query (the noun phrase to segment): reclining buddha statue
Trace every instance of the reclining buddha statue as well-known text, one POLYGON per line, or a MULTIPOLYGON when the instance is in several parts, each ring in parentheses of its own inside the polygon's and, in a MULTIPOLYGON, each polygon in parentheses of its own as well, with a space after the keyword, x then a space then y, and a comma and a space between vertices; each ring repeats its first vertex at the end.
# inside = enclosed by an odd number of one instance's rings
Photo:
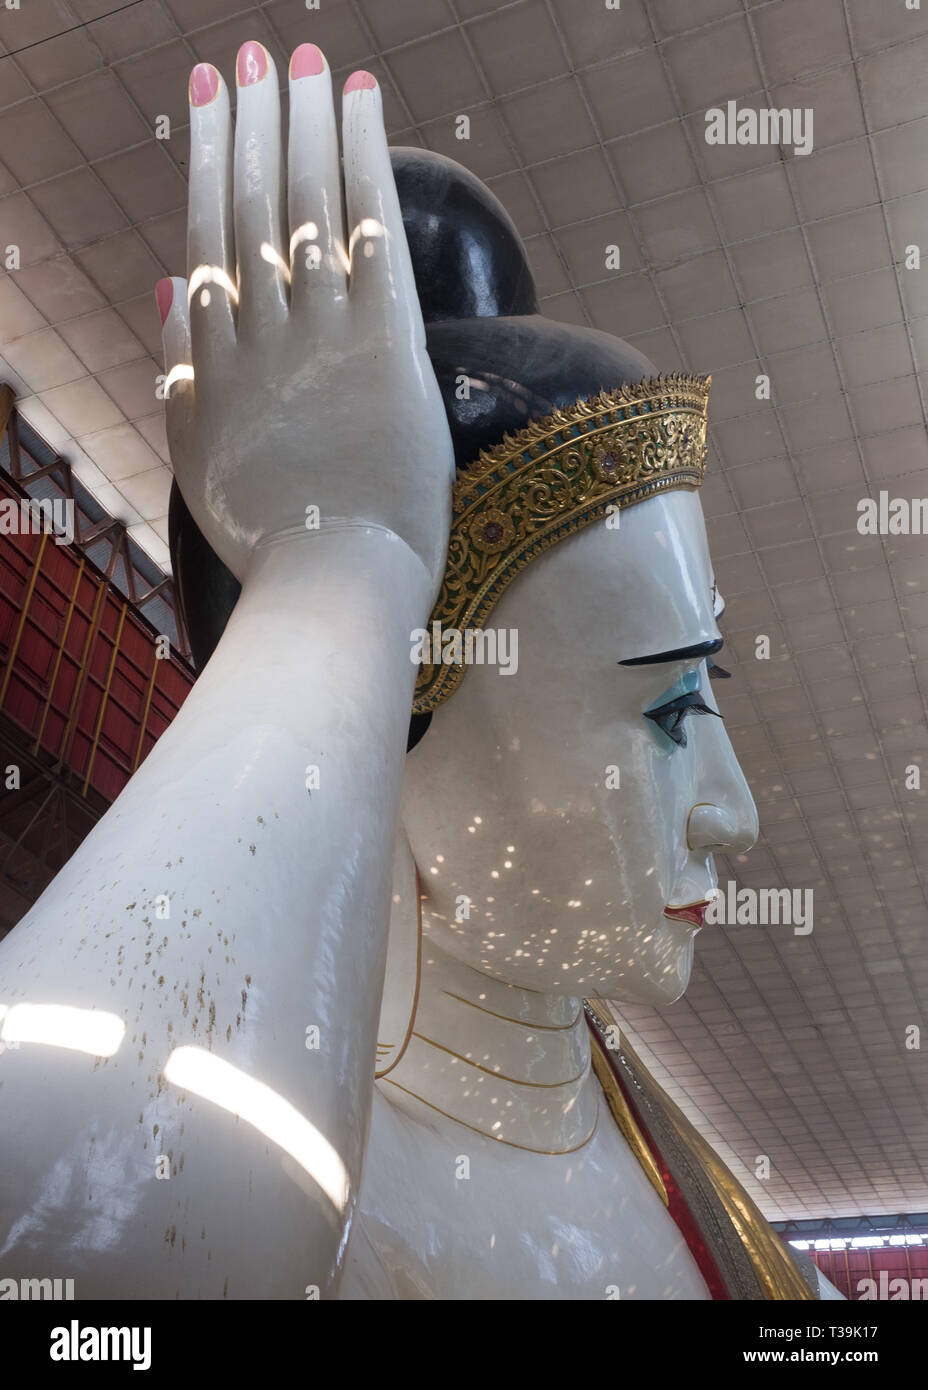
POLYGON ((713 852, 746 852, 757 838, 757 814, 709 686, 721 610, 699 499, 706 449, 707 379, 663 375, 627 342, 542 317, 522 244, 500 202, 458 163, 418 149, 387 149, 378 83, 362 71, 345 83, 340 154, 329 67, 313 44, 298 47, 289 65, 289 144, 282 150, 277 73, 264 47, 250 42, 238 53, 236 118, 220 72, 202 63, 192 73, 187 278, 161 281, 175 575, 200 675, 186 703, 126 789, 0 950, 2 1193, 0 1278, 51 1268, 74 1279, 75 1298, 810 1299, 831 1291, 778 1240, 752 1201, 638 1060, 612 1006, 669 1004, 683 994, 714 883, 713 852))

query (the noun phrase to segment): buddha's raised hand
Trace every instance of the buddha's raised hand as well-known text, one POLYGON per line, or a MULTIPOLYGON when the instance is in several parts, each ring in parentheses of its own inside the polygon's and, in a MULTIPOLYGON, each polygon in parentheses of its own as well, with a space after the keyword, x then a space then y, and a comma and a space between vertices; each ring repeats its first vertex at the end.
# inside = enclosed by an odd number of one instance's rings
POLYGON ((320 530, 367 524, 399 535, 422 561, 437 592, 448 535, 453 454, 444 408, 425 347, 425 334, 384 131, 380 89, 369 73, 353 73, 343 93, 344 198, 329 68, 317 47, 303 44, 291 57, 289 149, 283 160, 277 75, 272 58, 258 42, 242 47, 237 60, 238 106, 233 134, 228 90, 215 67, 199 63, 190 78, 191 142, 188 230, 188 279, 163 280, 157 287, 168 383, 167 424, 172 464, 185 501, 211 546, 243 583, 256 549, 275 540, 303 546, 320 530), (285 161, 289 227, 282 216, 285 161))

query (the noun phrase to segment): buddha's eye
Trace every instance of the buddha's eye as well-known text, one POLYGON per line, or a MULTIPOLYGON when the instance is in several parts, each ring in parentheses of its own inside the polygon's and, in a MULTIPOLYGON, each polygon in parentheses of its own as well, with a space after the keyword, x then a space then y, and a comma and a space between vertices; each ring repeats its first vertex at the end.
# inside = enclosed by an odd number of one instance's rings
POLYGON ((653 721, 677 746, 686 746, 687 741, 684 722, 688 715, 695 714, 722 716, 705 704, 698 690, 686 693, 655 708, 645 712, 645 717, 653 721))

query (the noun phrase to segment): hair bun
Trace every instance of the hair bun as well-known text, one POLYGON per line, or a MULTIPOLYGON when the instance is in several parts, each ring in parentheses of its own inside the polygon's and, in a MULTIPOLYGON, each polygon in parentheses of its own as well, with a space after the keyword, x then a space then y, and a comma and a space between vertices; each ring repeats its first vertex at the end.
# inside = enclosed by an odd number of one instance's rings
POLYGON ((426 323, 446 320, 529 315, 539 312, 533 278, 518 231, 502 204, 476 176, 449 157, 414 147, 394 147, 390 154, 423 316, 426 323))

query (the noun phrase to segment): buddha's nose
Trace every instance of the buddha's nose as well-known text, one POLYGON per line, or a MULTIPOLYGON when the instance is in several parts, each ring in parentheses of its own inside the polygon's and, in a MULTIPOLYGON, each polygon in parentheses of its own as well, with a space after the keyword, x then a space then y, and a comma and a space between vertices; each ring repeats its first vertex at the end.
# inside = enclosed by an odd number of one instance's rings
POLYGON ((687 825, 687 845, 690 850, 744 852, 750 849, 756 841, 759 829, 756 808, 749 795, 738 809, 722 807, 713 803, 699 803, 690 810, 687 825))

